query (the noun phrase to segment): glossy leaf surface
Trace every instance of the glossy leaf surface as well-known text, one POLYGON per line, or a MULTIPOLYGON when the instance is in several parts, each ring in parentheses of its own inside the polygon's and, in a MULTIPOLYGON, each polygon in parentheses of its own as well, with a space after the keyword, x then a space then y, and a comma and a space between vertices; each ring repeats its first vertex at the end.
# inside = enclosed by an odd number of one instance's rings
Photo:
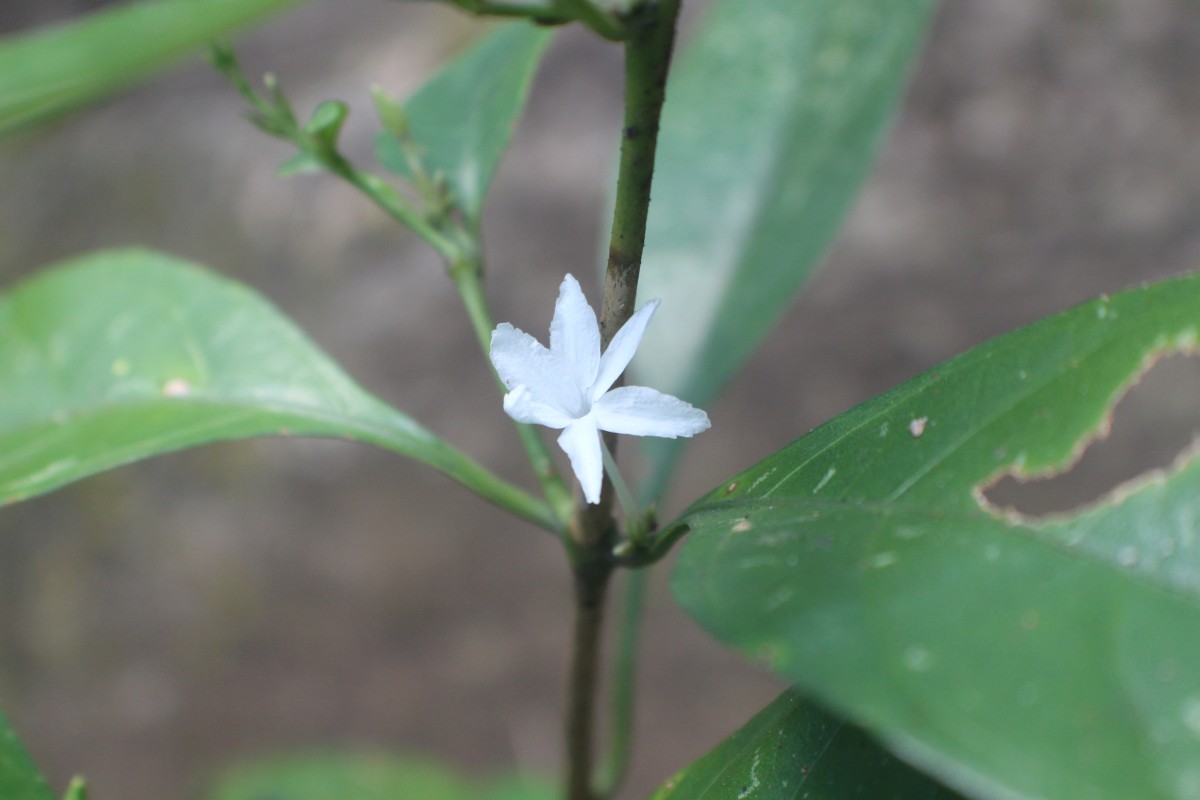
POLYGON ((719 638, 752 654, 949 783, 980 797, 1063 797, 1113 800, 1200 797, 1200 466, 1193 457, 1105 495, 1072 513, 1030 519, 989 505, 981 494, 1000 474, 1031 476, 1066 470, 1086 440, 1105 427, 1114 404, 1140 372, 1166 353, 1195 350, 1200 319, 1200 277, 1187 277, 1101 299, 990 342, 828 422, 697 502, 679 521, 691 528, 672 582, 679 601, 719 638))
POLYGON ((841 800, 885 798, 892 800, 956 800, 960 796, 931 780, 878 746, 865 733, 816 707, 796 692, 785 692, 734 734, 696 762, 681 771, 653 796, 652 800, 841 800))
POLYGON ((268 435, 334 436, 364 441, 422 460, 493 500, 533 520, 549 519, 539 503, 492 477, 481 467, 406 416, 364 392, 279 313, 249 289, 171 257, 138 249, 91 254, 38 275, 0 301, 0 504, 39 494, 99 471, 153 455, 213 441, 268 435))
POLYGON ((25 749, 5 719, 0 714, 0 798, 7 800, 56 800, 45 780, 37 770, 25 749))
POLYGON ((0 133, 108 96, 218 38, 290 6, 296 5, 302 0, 151 0, 129 3, 86 15, 77 21, 0 39, 0 133))
MULTIPOLYGON (((701 30, 673 69, 665 105, 638 299, 661 298, 665 300, 633 363, 636 380, 701 406, 707 405, 769 332, 829 245, 871 165, 931 16, 933 0, 717 0, 701 30)), ((682 443, 646 442, 656 469, 651 494, 657 494, 682 443)))
MULTIPOLYGON (((423 167, 432 176, 441 172, 466 218, 477 223, 492 175, 510 139, 526 99, 538 63, 553 34, 550 29, 517 22, 499 28, 449 64, 403 106, 410 136, 418 149, 423 167)), ((412 176, 398 138, 386 131, 377 136, 376 154, 386 169, 407 178, 412 176)))

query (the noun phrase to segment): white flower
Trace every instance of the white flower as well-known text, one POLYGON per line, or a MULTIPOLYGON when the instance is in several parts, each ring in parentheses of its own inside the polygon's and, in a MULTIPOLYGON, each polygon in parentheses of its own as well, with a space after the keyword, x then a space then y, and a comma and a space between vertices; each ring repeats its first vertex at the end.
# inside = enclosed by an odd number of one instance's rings
POLYGON ((601 432, 671 438, 692 436, 711 427, 706 413, 677 398, 646 387, 628 386, 609 390, 632 359, 650 319, 662 301, 647 301, 618 331, 602 356, 600 350, 600 334, 596 316, 584 297, 578 281, 568 274, 561 285, 550 329, 550 349, 506 322, 492 332, 490 358, 508 391, 504 398, 504 410, 515 420, 563 430, 557 441, 567 454, 589 504, 600 501, 603 467, 601 432))

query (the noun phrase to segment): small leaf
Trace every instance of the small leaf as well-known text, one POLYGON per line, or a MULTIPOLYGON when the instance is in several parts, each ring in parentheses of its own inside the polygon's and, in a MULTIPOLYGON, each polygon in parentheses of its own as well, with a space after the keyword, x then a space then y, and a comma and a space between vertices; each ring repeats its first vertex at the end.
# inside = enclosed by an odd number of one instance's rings
POLYGON ((404 454, 430 465, 525 518, 554 527, 543 505, 503 482, 409 418, 366 393, 273 308, 248 289, 169 256, 141 250, 119 250, 88 255, 45 272, 20 286, 0 302, 0 505, 37 495, 108 468, 165 452, 214 441, 269 435, 330 436, 361 440, 404 454))
POLYGON ((397 139, 409 137, 410 133, 408 121, 402 105, 398 102, 384 89, 377 85, 372 85, 371 90, 372 99, 382 126, 385 133, 397 139))
POLYGON ((340 101, 326 101, 319 104, 304 127, 304 131, 315 139, 319 146, 326 152, 336 152, 338 140, 342 127, 348 114, 348 108, 346 104, 340 101))
POLYGON ((25 749, 5 719, 0 714, 0 798, 7 800, 56 800, 45 780, 37 770, 25 749))
POLYGON ((63 800, 87 800, 88 796, 87 782, 84 778, 77 776, 71 780, 64 795, 63 800))
POLYGON ((850 798, 887 798, 891 800, 955 800, 960 796, 933 781, 885 751, 860 730, 824 712, 794 691, 786 692, 716 748, 672 778, 650 800, 746 800, 750 798, 769 798, 773 800, 846 800, 850 798))
POLYGON ((719 638, 761 659, 916 763, 975 796, 1172 800, 1200 797, 1200 464, 1194 450, 1167 473, 1151 474, 1070 514, 1034 520, 1004 513, 987 506, 982 493, 1000 474, 1029 475, 1066 470, 1084 443, 1106 426, 1114 405, 1142 370, 1167 353, 1196 351, 1200 326, 1200 276, 1190 276, 1098 300, 991 341, 821 426, 697 502, 677 523, 691 527, 672 584, 680 603, 719 638))
POLYGON ((553 800, 555 793, 548 787, 527 782, 507 781, 488 791, 434 763, 386 756, 324 754, 287 757, 244 766, 230 771, 206 797, 210 800, 373 800, 530 800, 553 800))
POLYGON ((298 3, 302 0, 152 0, 127 4, 89 14, 78 21, 25 34, 0 38, 0 133, 108 96, 220 37, 298 3))
MULTIPOLYGON (((672 70, 663 116, 639 296, 665 300, 633 363, 636 380, 701 406, 707 405, 766 336, 832 241, 874 158, 932 14, 933 0, 716 0, 699 33, 672 70)), ((645 441, 653 465, 647 495, 660 495, 683 442, 645 441)))
MULTIPOLYGON (((462 212, 470 222, 477 224, 491 177, 509 141, 526 99, 535 69, 552 35, 549 29, 524 23, 502 26, 448 65, 405 104, 404 110, 412 142, 428 175, 443 173, 462 212)), ((389 171, 412 179, 403 143, 388 131, 380 133, 375 144, 378 158, 389 171)))
POLYGON ((321 162, 308 151, 299 151, 279 165, 276 172, 282 177, 288 177, 293 175, 320 172, 324 168, 321 162))

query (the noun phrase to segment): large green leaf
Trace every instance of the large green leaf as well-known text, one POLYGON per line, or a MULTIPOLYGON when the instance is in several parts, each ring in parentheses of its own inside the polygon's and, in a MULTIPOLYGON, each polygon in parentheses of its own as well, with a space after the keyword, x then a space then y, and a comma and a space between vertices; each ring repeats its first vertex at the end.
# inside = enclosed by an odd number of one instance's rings
POLYGON ((481 787, 433 763, 385 756, 338 755, 291 756, 231 770, 207 796, 212 800, 421 800, 553 800, 555 793, 545 785, 524 781, 507 781, 492 787, 481 787))
MULTIPOLYGON (((700 32, 672 71, 663 118, 639 296, 665 300, 632 365, 639 382, 705 406, 765 337, 832 240, 873 159, 931 15, 934 0, 717 0, 700 32)), ((683 442, 647 441, 655 472, 651 494, 658 493, 683 442)))
POLYGON ((92 13, 75 22, 0 39, 0 133, 104 97, 136 81, 217 38, 302 0, 143 0, 92 13))
POLYGON ((874 731, 907 757, 976 796, 1115 799, 1200 798, 1200 465, 1194 457, 1123 487, 1072 513, 1034 519, 991 507, 983 492, 998 476, 1011 472, 1027 477, 1067 469, 1084 441, 1105 428, 1115 402, 1140 372, 1166 353, 1196 349, 1200 324, 1200 277, 1192 276, 1102 298, 977 348, 823 425, 700 500, 677 523, 691 528, 672 582, 679 601, 719 638, 758 657, 851 719, 874 731))
MULTIPOLYGON (((406 103, 405 108, 410 137, 419 150, 422 164, 430 174, 442 173, 460 208, 470 222, 477 224, 491 177, 510 139, 527 96, 534 72, 553 33, 550 29, 523 23, 515 23, 499 28, 444 68, 406 103)), ((383 131, 376 140, 377 155, 383 165, 396 174, 411 177, 403 149, 394 135, 383 131)))
POLYGON ((891 800, 953 800, 959 797, 882 749, 859 729, 822 711, 795 692, 786 692, 725 741, 675 776, 655 794, 651 800, 746 800, 753 797, 774 800, 841 800, 887 798, 891 800))
POLYGON ((336 436, 366 441, 423 461, 524 517, 554 527, 543 504, 503 482, 406 416, 367 394, 265 301, 246 288, 163 254, 137 250, 120 250, 89 255, 38 275, 0 301, 0 505, 35 495, 108 468, 164 452, 213 441, 268 435, 336 436))
POLYGON ((5 719, 0 714, 0 798, 7 800, 56 800, 44 778, 40 775, 26 751, 5 719))

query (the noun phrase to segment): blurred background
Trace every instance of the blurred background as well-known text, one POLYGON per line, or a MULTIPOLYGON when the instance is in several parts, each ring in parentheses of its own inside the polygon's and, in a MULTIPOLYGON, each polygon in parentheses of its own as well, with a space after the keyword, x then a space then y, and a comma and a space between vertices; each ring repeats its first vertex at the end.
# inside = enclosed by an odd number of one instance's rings
MULTIPOLYGON (((0 704, 57 786, 79 771, 89 776, 95 798, 164 800, 193 797, 213 770, 235 758, 336 746, 424 753, 484 776, 512 767, 537 773, 557 770, 569 590, 561 552, 548 535, 507 519, 447 479, 389 454, 335 442, 262 441, 209 447, 122 469, 0 512, 0 704)), ((955 0, 944 4, 878 165, 824 266, 782 324, 710 412, 715 426, 692 446, 666 513, 835 414, 973 345, 1097 294, 1200 268, 1200 9, 1193 0, 955 0)), ((273 170, 290 152, 243 121, 240 99, 199 58, 101 107, 0 141, 0 278, 6 286, 45 265, 88 249, 138 243, 190 258, 260 289, 365 386, 508 477, 532 484, 451 285, 431 251, 330 177, 277 178, 273 170)), ((485 221, 494 316, 544 333, 561 274, 572 270, 598 302, 595 262, 619 122, 620 51, 574 28, 563 32, 542 66, 527 115, 496 180, 485 221)), ((244 36, 239 45, 248 74, 273 71, 304 112, 322 99, 341 98, 354 107, 344 137, 347 151, 368 165, 375 122, 366 87, 377 82, 403 97, 480 30, 470 18, 431 3, 316 0, 244 36)), ((780 690, 778 682, 716 644, 672 606, 661 567, 654 578, 644 640, 637 755, 628 797, 639 797, 740 725, 780 690)), ((1122 404, 1111 441, 1081 464, 1077 503, 1150 466, 1166 464, 1194 435, 1200 379, 1190 359, 1172 359, 1122 404)), ((0 7, 0 33, 63 20, 101 4, 92 0, 7 0, 0 7)))

